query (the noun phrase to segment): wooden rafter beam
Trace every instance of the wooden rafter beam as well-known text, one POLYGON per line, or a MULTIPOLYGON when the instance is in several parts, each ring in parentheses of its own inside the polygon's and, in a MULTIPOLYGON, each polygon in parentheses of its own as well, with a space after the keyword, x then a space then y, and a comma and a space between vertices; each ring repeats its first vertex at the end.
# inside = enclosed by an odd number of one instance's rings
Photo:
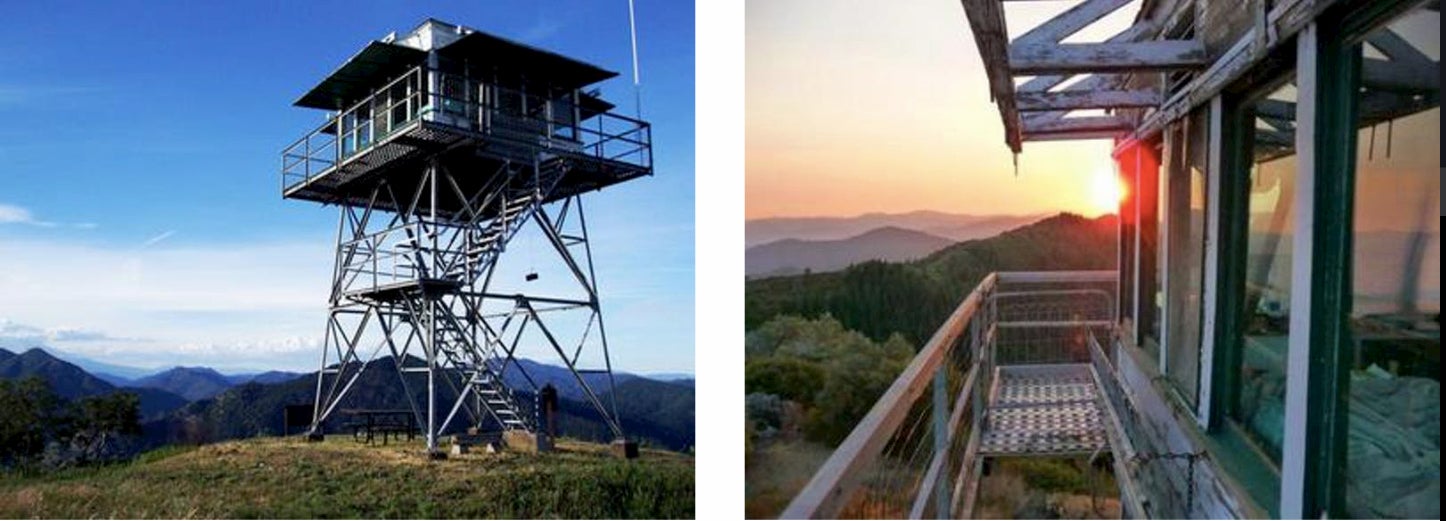
MULTIPOLYGON (((1049 75, 1037 76, 1017 86, 1017 91, 1043 91, 1051 89, 1073 76, 1074 75, 1049 75)), ((1153 32, 1153 24, 1146 22, 1141 22, 1124 30, 1107 40, 1106 43, 1127 43, 1137 41, 1153 32)), ((1076 90, 1078 85, 1085 82, 1081 82, 1065 88, 1068 90, 1076 90)), ((1097 76, 1084 81, 1094 80, 1097 76)))
POLYGON ((1166 40, 1129 43, 1045 44, 1016 45, 1009 49, 1009 70, 1015 75, 1145 72, 1198 68, 1206 65, 1206 54, 1203 44, 1196 40, 1166 40))
POLYGON ((1113 137, 1130 131, 1134 127, 1128 119, 1116 116, 1093 116, 1087 117, 1065 118, 1053 121, 1025 122, 1023 130, 1025 140, 1031 141, 1067 139, 1099 139, 1113 137))
POLYGON ((1043 44, 1058 43, 1127 4, 1131 0, 1087 0, 1048 20, 1013 40, 1012 45, 1043 44))
POLYGON ((1382 90, 1416 92, 1434 91, 1440 92, 1439 63, 1433 62, 1425 66, 1416 64, 1368 58, 1363 60, 1362 67, 1363 81, 1368 87, 1382 90))
POLYGON ((1016 154, 1022 150, 1022 137, 1018 112, 1015 106, 1013 77, 1009 74, 1008 39, 1002 6, 998 0, 961 0, 972 33, 984 64, 990 87, 991 96, 997 107, 1004 125, 1006 143, 1016 154))
POLYGON ((1055 92, 1016 92, 1016 105, 1021 112, 1060 111, 1091 109, 1141 108, 1158 106, 1162 101, 1160 93, 1152 89, 1140 89, 1136 90, 1066 90, 1055 92))

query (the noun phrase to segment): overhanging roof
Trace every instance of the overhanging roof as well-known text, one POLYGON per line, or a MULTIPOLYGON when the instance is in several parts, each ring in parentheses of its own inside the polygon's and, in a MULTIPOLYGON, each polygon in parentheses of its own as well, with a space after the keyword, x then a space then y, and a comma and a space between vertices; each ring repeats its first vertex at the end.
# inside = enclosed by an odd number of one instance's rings
POLYGON ((294 105, 301 107, 334 110, 341 110, 350 104, 367 96, 373 90, 410 69, 424 63, 427 53, 410 47, 373 41, 346 62, 334 72, 296 101, 294 105))
POLYGON ((438 50, 442 57, 457 60, 465 60, 478 65, 495 67, 500 71, 524 76, 535 82, 550 82, 555 87, 563 89, 581 88, 617 76, 618 73, 558 54, 481 32, 473 32, 438 50))

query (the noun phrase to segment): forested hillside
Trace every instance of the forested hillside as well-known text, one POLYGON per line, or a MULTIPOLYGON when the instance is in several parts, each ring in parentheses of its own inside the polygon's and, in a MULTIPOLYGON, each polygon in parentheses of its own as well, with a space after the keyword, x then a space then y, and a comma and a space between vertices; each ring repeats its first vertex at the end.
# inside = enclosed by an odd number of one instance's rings
POLYGON ((1109 269, 1114 266, 1116 222, 1112 215, 1091 219, 1071 214, 1061 214, 990 238, 962 242, 939 251, 919 261, 904 263, 866 262, 839 272, 778 277, 751 281, 746 284, 745 328, 751 331, 777 315, 814 317, 829 313, 848 329, 859 331, 875 341, 883 341, 896 332, 917 347, 933 333, 948 314, 986 274, 997 271, 1109 269))
POLYGON ((1117 223, 1112 216, 1090 219, 1064 213, 991 237, 955 244, 918 261, 906 263, 868 262, 834 273, 798 275, 749 281, 746 287, 746 463, 749 479, 745 489, 747 515, 751 518, 774 518, 878 399, 947 316, 988 273, 999 271, 1111 269, 1115 264, 1117 223))

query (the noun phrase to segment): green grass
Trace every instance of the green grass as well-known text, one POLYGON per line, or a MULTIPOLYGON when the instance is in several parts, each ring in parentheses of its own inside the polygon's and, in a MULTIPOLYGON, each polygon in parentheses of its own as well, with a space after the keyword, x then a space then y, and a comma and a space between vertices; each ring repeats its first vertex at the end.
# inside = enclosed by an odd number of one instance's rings
POLYGON ((173 448, 145 454, 131 463, 70 470, 38 476, 0 475, 0 518, 482 518, 694 518, 694 475, 692 458, 672 453, 644 450, 641 459, 627 462, 609 455, 605 446, 563 441, 558 452, 543 455, 508 452, 497 454, 473 453, 435 462, 424 459, 418 444, 394 444, 388 447, 361 445, 343 437, 312 445, 296 439, 265 438, 216 444, 191 449, 173 448))

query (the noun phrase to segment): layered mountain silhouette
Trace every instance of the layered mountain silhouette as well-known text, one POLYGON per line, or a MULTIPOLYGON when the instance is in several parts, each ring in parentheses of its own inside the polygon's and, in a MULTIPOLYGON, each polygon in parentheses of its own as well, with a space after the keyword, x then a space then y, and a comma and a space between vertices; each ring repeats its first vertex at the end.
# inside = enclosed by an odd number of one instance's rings
MULTIPOLYGON (((227 376, 205 367, 178 367, 136 379, 136 387, 116 386, 38 347, 17 354, 0 348, 0 378, 16 379, 37 375, 62 397, 70 399, 122 391, 138 394, 148 444, 156 446, 181 442, 206 442, 283 433, 283 406, 313 404, 316 390, 316 373, 299 374, 279 371, 227 376)), ((624 433, 655 447, 686 451, 694 444, 694 391, 692 386, 658 381, 621 372, 614 376, 615 389, 604 375, 587 375, 585 379, 599 401, 610 407, 616 402, 624 433)), ((586 393, 569 370, 524 359, 511 366, 504 377, 515 390, 517 399, 526 409, 536 402, 532 386, 555 385, 561 398, 558 426, 563 436, 603 442, 611 441, 612 433, 587 401, 586 393)), ((389 356, 371 362, 337 409, 409 409, 411 404, 389 356)), ((347 434, 350 418, 338 411, 326 425, 330 434, 347 434)), ((424 407, 423 379, 411 384, 412 400, 424 407)), ((456 394, 445 385, 439 385, 441 401, 449 405, 456 394)), ((455 431, 466 427, 468 421, 457 421, 455 431)))
POLYGON ((945 238, 955 242, 987 237, 1045 218, 1044 214, 1014 216, 1010 215, 972 215, 930 211, 916 211, 904 213, 871 213, 848 217, 791 217, 750 219, 745 224, 745 246, 749 248, 786 239, 813 241, 841 240, 881 228, 902 228, 945 238))
POLYGON ((161 389, 138 387, 121 387, 113 385, 89 373, 77 366, 54 356, 41 348, 33 348, 18 354, 0 348, 0 378, 16 379, 34 376, 41 378, 60 396, 72 400, 85 397, 109 394, 118 391, 132 392, 139 396, 140 412, 143 418, 158 417, 184 406, 189 400, 181 396, 161 389))
POLYGON ((181 396, 191 401, 212 397, 235 385, 231 379, 212 369, 204 367, 175 367, 131 382, 133 386, 164 390, 181 396))
POLYGON ((916 260, 956 243, 989 237, 1040 220, 1043 216, 978 216, 929 211, 918 211, 898 214, 871 213, 853 217, 770 218, 750 220, 746 223, 746 276, 750 279, 837 271, 859 263, 871 261, 904 262, 916 260))
POLYGON ((918 259, 953 243, 951 239, 899 227, 884 227, 842 240, 812 240, 786 239, 748 248, 745 257, 745 274, 749 277, 789 275, 807 272, 822 272, 839 270, 860 262, 875 260, 898 262, 918 259))
MULTIPOLYGON (((284 382, 273 384, 248 383, 236 386, 213 397, 193 402, 163 419, 146 425, 149 437, 161 440, 198 442, 281 434, 285 426, 281 410, 288 405, 309 405, 314 403, 316 388, 315 372, 284 382)), ((606 386, 595 388, 599 400, 609 406, 616 397, 624 433, 653 445, 682 451, 693 445, 693 412, 694 393, 692 388, 627 375, 611 393, 606 386)), ((337 406, 324 427, 329 434, 350 434, 352 420, 347 411, 357 409, 409 410, 415 404, 425 417, 425 379, 419 372, 404 388, 392 357, 382 357, 370 362, 337 406)), ((600 442, 611 441, 612 435, 604 421, 584 399, 569 396, 582 394, 580 390, 566 391, 558 371, 572 378, 566 369, 532 363, 553 371, 533 375, 539 386, 551 382, 559 388, 560 399, 558 424, 561 435, 600 442)), ((516 385, 515 399, 530 411, 536 401, 530 385, 516 385)), ((439 409, 452 405, 457 393, 450 385, 438 382, 439 409)), ((460 432, 471 422, 462 414, 448 432, 460 432)), ((449 411, 437 410, 436 420, 440 423, 449 411)), ((411 359, 407 366, 423 364, 420 360, 411 359)), ((303 426, 291 426, 294 435, 303 426)))

